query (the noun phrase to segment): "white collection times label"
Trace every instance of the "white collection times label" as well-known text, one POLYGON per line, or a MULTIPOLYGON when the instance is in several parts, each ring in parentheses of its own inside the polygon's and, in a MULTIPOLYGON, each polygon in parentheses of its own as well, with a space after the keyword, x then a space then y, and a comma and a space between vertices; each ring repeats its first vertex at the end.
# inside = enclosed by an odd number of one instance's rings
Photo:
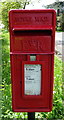
POLYGON ((41 91, 41 65, 37 64, 38 65, 34 64, 34 65, 29 64, 25 64, 24 67, 24 74, 25 72, 24 76, 25 74, 24 79, 24 86, 25 90, 24 88, 24 94, 27 95, 40 95, 41 91))

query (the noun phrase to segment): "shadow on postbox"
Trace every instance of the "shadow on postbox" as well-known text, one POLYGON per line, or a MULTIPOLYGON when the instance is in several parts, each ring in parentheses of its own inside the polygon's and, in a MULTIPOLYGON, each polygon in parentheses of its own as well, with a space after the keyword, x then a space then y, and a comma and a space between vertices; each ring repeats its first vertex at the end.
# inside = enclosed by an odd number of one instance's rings
POLYGON ((53 89, 54 70, 54 57, 55 39, 55 28, 56 20, 55 22, 56 16, 56 15, 55 11, 51 9, 52 10, 11 10, 9 13, 9 20, 10 38, 10 53, 11 67, 11 71, 12 89, 12 108, 14 112, 48 112, 52 110, 53 89))

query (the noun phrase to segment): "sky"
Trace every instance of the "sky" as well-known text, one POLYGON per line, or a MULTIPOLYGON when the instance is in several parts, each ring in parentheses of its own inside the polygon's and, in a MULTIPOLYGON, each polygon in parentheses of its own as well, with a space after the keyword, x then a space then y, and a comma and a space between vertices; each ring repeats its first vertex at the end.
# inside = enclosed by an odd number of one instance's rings
MULTIPOLYGON (((31 0, 32 2, 33 3, 28 5, 27 4, 26 9, 39 9, 46 8, 44 6, 54 3, 55 1, 59 1, 57 0, 40 0, 40 2, 36 2, 39 0, 31 0)), ((60 1, 64 1, 64 0, 58 0, 60 1)))

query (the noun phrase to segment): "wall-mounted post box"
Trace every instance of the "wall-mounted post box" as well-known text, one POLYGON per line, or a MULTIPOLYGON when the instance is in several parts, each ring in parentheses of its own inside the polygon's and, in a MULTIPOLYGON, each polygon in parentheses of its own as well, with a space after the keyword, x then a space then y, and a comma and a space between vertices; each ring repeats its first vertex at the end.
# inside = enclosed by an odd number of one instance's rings
POLYGON ((12 88, 12 103, 13 111, 18 112, 47 112, 52 110, 52 105, 53 87, 54 69, 54 60, 55 34, 55 20, 56 15, 54 10, 11 10, 9 13, 9 19, 10 37, 10 50, 11 66, 11 70, 12 88))

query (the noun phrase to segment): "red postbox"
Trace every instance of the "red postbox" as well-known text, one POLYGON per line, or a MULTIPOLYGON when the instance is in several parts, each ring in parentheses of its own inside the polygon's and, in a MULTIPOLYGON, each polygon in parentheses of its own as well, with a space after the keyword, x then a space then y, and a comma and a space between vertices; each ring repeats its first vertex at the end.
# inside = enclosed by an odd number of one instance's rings
POLYGON ((56 20, 55 22, 56 16, 55 11, 51 9, 52 10, 11 10, 9 13, 9 19, 10 37, 10 50, 11 66, 11 70, 12 88, 12 103, 13 111, 18 112, 48 112, 52 110, 52 104, 53 88, 54 70, 54 57, 55 39, 55 26, 56 20))

